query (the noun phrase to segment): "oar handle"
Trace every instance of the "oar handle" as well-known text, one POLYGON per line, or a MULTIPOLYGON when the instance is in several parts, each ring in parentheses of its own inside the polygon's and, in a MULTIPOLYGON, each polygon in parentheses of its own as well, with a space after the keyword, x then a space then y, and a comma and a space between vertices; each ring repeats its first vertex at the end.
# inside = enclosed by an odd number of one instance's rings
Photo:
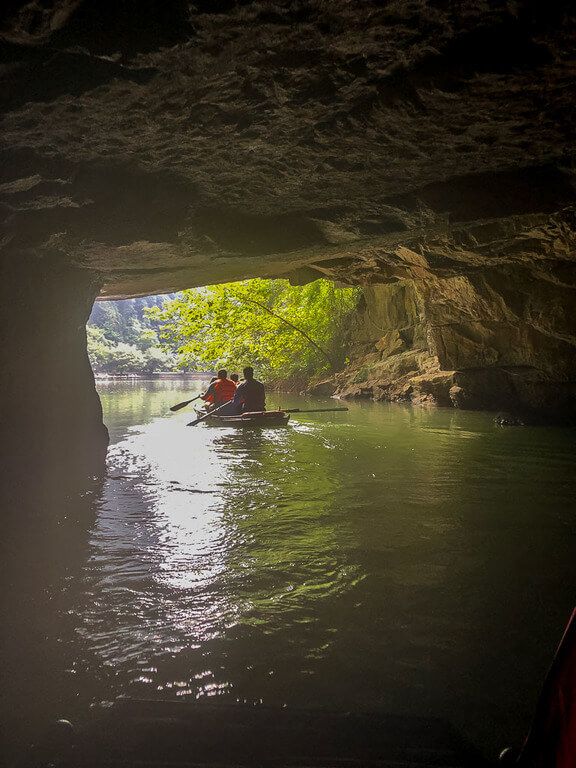
POLYGON ((287 409, 283 411, 286 413, 311 413, 334 412, 342 412, 350 410, 346 407, 338 407, 336 408, 310 409, 301 409, 297 408, 293 409, 287 409))
POLYGON ((194 426, 202 421, 208 417, 216 413, 228 405, 232 404, 234 401, 233 397, 232 399, 223 404, 217 408, 216 408, 195 420, 187 424, 187 426, 194 426))

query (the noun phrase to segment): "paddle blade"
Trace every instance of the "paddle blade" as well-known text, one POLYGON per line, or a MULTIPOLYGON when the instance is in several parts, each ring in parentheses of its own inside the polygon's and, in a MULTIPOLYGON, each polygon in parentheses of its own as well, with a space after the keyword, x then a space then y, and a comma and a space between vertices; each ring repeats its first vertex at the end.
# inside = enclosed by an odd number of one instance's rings
POLYGON ((199 399, 200 395, 198 395, 198 396, 170 407, 170 411, 175 412, 183 408, 188 405, 192 402, 198 399, 199 399))
POLYGON ((190 401, 185 401, 177 404, 171 407, 170 406, 170 411, 175 412, 183 408, 188 405, 191 401, 189 400, 190 401))

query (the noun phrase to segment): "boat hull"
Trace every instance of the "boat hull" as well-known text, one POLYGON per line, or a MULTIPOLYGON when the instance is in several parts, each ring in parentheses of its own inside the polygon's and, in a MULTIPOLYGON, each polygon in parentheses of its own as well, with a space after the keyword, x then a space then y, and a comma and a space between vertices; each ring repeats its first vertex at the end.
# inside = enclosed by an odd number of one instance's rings
MULTIPOLYGON (((260 412, 251 412, 230 416, 208 415, 202 422, 210 426, 244 428, 256 427, 261 428, 282 427, 287 425, 291 415, 283 411, 264 411, 260 412)), ((205 411, 197 411, 199 417, 205 416, 205 411)))

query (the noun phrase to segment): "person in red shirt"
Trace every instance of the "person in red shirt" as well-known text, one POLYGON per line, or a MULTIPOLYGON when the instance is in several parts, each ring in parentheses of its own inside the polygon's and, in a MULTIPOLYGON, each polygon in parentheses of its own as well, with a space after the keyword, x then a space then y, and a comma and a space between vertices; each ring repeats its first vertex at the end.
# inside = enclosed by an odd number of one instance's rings
MULTIPOLYGON (((217 374, 217 378, 210 385, 207 391, 201 397, 205 402, 212 403, 214 408, 218 408, 234 398, 236 391, 236 384, 228 378, 227 370, 221 368, 217 374)), ((230 415, 236 411, 232 403, 228 408, 222 408, 219 415, 230 415)))

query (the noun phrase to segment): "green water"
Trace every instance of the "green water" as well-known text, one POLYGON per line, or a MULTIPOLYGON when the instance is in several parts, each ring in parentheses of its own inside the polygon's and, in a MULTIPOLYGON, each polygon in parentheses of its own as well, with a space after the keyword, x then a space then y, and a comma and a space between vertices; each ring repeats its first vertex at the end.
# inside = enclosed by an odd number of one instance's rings
MULTIPOLYGON (((86 704, 121 696, 220 701, 445 717, 486 753, 521 737, 529 724, 537 691, 575 599, 574 536, 576 485, 573 431, 558 429, 496 427, 490 414, 352 402, 348 413, 296 415, 286 429, 245 431, 185 425, 194 415, 190 408, 170 416, 167 408, 191 392, 178 382, 102 384, 100 391, 111 440, 108 477, 96 504, 96 516, 75 588, 65 606, 68 643, 63 663, 69 676, 61 701, 74 696, 86 704)), ((333 401, 272 395, 268 406, 334 406, 333 401)))

